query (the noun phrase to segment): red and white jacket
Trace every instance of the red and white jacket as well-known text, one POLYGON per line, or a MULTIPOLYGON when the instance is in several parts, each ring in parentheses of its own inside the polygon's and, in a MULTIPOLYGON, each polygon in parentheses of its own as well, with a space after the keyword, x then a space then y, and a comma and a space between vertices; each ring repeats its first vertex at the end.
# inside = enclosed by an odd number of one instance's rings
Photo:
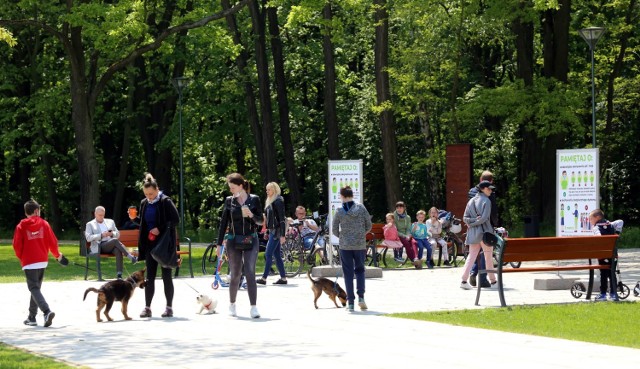
POLYGON ((16 227, 13 240, 13 247, 16 255, 21 263, 22 267, 37 263, 44 263, 48 262, 48 255, 50 251, 56 259, 60 256, 58 245, 58 241, 51 227, 48 222, 39 216, 34 215, 23 219, 16 227))

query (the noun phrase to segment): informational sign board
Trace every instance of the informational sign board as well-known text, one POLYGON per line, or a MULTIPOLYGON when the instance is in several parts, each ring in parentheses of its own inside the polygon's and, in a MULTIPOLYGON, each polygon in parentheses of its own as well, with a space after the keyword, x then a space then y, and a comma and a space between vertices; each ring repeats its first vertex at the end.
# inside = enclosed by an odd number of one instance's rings
POLYGON ((599 207, 599 148, 591 149, 557 150, 556 156, 557 160, 556 166, 557 170, 556 215, 556 236, 579 236, 592 235, 592 227, 588 218, 590 212, 599 207))
POLYGON ((357 203, 362 203, 363 193, 363 165, 362 160, 330 160, 328 163, 328 216, 327 222, 331 236, 331 242, 334 246, 338 244, 338 238, 331 232, 333 220, 336 211, 343 205, 340 197, 340 189, 347 186, 351 187, 354 195, 353 199, 357 203))

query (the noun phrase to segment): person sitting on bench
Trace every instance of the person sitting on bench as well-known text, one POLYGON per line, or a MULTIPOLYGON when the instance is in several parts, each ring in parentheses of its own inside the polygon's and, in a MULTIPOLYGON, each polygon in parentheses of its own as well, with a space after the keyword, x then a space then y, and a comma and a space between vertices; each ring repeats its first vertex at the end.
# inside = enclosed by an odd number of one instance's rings
POLYGON ((118 240, 119 232, 113 220, 105 217, 105 208, 101 206, 97 206, 94 211, 94 219, 86 223, 85 236, 87 242, 91 242, 91 254, 99 254, 101 253, 114 254, 116 258, 116 264, 117 278, 122 280, 123 262, 123 255, 130 259, 134 265, 137 261, 137 257, 131 254, 123 244, 118 240))

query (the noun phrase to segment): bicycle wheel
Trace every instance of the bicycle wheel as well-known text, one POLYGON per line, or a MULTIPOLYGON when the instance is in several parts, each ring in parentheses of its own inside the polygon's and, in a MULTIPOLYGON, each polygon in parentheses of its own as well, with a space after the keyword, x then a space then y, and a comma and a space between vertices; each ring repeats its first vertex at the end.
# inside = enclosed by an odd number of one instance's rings
POLYGON ((452 241, 447 242, 447 250, 450 264, 451 263, 457 267, 456 256, 457 258, 457 246, 454 240, 450 240, 452 241))
POLYGON ((618 295, 620 299, 625 299, 630 295, 630 291, 629 287, 621 282, 619 282, 618 285, 618 295))
POLYGON ((296 276, 301 272, 304 261, 304 256, 301 244, 293 239, 287 239, 284 245, 281 245, 281 255, 283 259, 285 269, 285 273, 288 278, 291 278, 296 276))
POLYGON ((217 254, 217 246, 214 244, 209 244, 206 249, 202 257, 202 271, 203 275, 211 275, 215 274, 218 259, 217 254))
POLYGON ((324 248, 320 247, 316 247, 311 253, 308 258, 308 264, 312 266, 312 267, 324 265, 326 264, 326 259, 324 256, 324 248))

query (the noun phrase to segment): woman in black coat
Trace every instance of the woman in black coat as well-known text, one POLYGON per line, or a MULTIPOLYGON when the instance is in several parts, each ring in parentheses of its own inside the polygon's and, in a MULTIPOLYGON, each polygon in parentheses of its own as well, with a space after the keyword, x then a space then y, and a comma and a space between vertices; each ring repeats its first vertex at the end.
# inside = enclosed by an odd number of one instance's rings
MULTIPOLYGON (((144 260, 146 267, 145 307, 140 315, 141 318, 148 318, 152 317, 151 304, 155 291, 155 285, 158 263, 150 254, 157 241, 164 232, 171 232, 172 239, 176 240, 176 226, 179 222, 179 214, 172 200, 161 192, 156 181, 152 175, 147 172, 143 184, 143 191, 145 196, 140 205, 140 228, 138 245, 139 249, 139 255, 138 260, 144 260)), ((164 317, 173 317, 172 303, 174 292, 171 269, 161 267, 166 303, 165 312, 160 316, 164 317)))
POLYGON ((230 273, 229 292, 230 298, 229 315, 236 317, 236 299, 243 271, 246 277, 247 289, 251 306, 250 313, 251 318, 260 318, 256 305, 257 299, 257 286, 255 278, 255 269, 259 245, 257 233, 259 227, 263 222, 263 215, 260 197, 248 193, 249 189, 248 183, 243 176, 237 173, 227 175, 227 183, 233 196, 228 196, 225 200, 216 244, 220 246, 226 238, 226 243, 230 273), (252 244, 248 246, 235 244, 235 239, 239 238, 248 239, 242 235, 252 237, 252 244))

